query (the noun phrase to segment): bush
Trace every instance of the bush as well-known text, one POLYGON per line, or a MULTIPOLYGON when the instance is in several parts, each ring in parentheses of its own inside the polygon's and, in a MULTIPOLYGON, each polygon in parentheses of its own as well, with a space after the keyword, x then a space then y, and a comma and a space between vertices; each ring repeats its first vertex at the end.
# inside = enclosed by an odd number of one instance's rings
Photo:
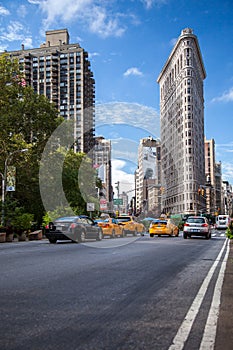
POLYGON ((49 222, 54 220, 58 218, 58 217, 67 216, 71 216, 77 214, 69 207, 57 207, 55 210, 46 212, 43 218, 42 226, 44 226, 44 227, 49 224, 49 222))
POLYGON ((27 213, 23 213, 20 215, 18 215, 12 220, 12 224, 14 228, 15 231, 21 233, 24 231, 28 231, 31 229, 32 223, 34 216, 33 214, 27 213))
POLYGON ((226 231, 226 235, 229 239, 233 239, 233 222, 232 220, 228 227, 226 231))
POLYGON ((184 223, 185 222, 179 222, 178 226, 179 230, 179 231, 183 231, 184 223))

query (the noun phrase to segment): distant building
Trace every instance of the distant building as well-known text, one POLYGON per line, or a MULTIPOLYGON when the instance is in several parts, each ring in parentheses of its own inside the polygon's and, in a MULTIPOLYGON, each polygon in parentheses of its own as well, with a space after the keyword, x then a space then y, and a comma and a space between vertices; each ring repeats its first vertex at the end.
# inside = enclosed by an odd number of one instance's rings
POLYGON ((93 163, 98 172, 98 176, 102 181, 103 187, 100 198, 102 202, 103 211, 111 211, 112 209, 113 194, 112 185, 112 177, 111 154, 111 141, 104 138, 104 137, 100 136, 95 138, 95 145, 93 151, 93 163), (104 198, 106 201, 105 203, 103 202, 104 198))
POLYGON ((215 143, 214 139, 208 140, 205 139, 205 170, 206 182, 205 186, 206 204, 206 212, 210 214, 216 215, 224 212, 223 205, 223 198, 222 177, 222 173, 221 162, 216 163, 215 158, 215 143))
POLYGON ((94 147, 94 135, 95 125, 94 121, 95 105, 95 83, 88 58, 88 53, 78 44, 69 44, 69 34, 67 29, 54 30, 46 31, 46 42, 41 45, 40 48, 29 49, 25 50, 23 44, 21 50, 8 52, 11 58, 18 58, 21 69, 25 75, 25 79, 27 84, 33 87, 34 91, 39 94, 44 95, 52 102, 53 102, 63 117, 74 121, 74 150, 88 153, 94 147))
POLYGON ((233 214, 233 192, 232 185, 227 181, 223 181, 222 183, 222 187, 223 191, 222 192, 223 198, 222 203, 223 201, 223 209, 221 213, 219 214, 224 214, 232 216, 233 214))
POLYGON ((123 214, 128 214, 129 210, 129 205, 128 200, 129 198, 126 192, 123 191, 120 195, 119 193, 119 198, 122 199, 122 205, 120 205, 120 213, 123 214))
POLYGON ((215 164, 215 143, 214 139, 208 140, 205 139, 205 179, 206 177, 205 187, 203 187, 205 191, 206 201, 206 212, 209 214, 214 214, 216 211, 216 179, 215 173, 216 169, 215 164))
POLYGON ((223 213, 223 206, 222 189, 222 166, 221 162, 216 162, 215 165, 215 184, 216 190, 215 194, 216 198, 216 206, 215 211, 216 209, 215 215, 223 213))
POLYGON ((181 33, 157 80, 160 86, 160 105, 161 139, 162 179, 162 184, 164 191, 162 202, 164 213, 174 214, 181 213, 193 214, 205 211, 205 199, 198 194, 199 186, 205 184, 205 166, 204 143, 204 110, 203 81, 206 77, 206 74, 197 37, 193 33, 192 29, 186 27, 181 33))
POLYGON ((161 211, 161 192, 160 194, 161 173, 160 164, 161 166, 160 151, 160 141, 156 140, 151 137, 141 139, 138 149, 138 168, 135 173, 136 203, 136 212, 142 212, 146 214, 149 212, 159 215, 161 211))

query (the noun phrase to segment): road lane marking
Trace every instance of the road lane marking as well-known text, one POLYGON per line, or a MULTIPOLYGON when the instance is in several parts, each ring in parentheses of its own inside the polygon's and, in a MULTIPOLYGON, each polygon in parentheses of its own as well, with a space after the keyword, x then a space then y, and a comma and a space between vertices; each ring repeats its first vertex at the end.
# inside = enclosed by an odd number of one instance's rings
POLYGON ((210 269, 199 290, 195 298, 184 319, 173 340, 172 344, 169 348, 168 350, 182 350, 188 337, 190 333, 192 326, 199 311, 200 307, 202 303, 215 270, 223 254, 226 245, 228 241, 229 240, 225 240, 225 241, 222 248, 213 264, 210 269))
POLYGON ((221 265, 220 271, 218 277, 215 287, 212 301, 207 320, 201 344, 199 350, 210 350, 214 349, 217 327, 221 297, 222 288, 227 261, 230 249, 229 244, 230 241, 228 240, 227 250, 226 251, 224 259, 221 265))

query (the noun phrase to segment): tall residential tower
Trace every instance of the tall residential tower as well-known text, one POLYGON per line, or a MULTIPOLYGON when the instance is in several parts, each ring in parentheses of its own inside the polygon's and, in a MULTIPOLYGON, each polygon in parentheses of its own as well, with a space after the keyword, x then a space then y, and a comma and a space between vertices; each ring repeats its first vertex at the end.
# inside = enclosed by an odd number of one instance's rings
POLYGON ((199 213, 205 210, 205 199, 197 193, 200 186, 205 184, 205 165, 204 142, 204 112, 203 81, 206 77, 206 74, 197 38, 193 33, 192 29, 186 27, 181 33, 157 80, 160 86, 160 109, 161 131, 162 185, 164 189, 162 205, 165 213, 183 213, 192 214, 199 213))
POLYGON ((69 44, 69 34, 67 29, 56 30, 46 31, 46 42, 42 44, 39 48, 25 50, 23 44, 21 50, 13 51, 9 52, 10 57, 18 58, 21 70, 24 72, 26 81, 28 85, 32 86, 36 93, 45 95, 51 102, 53 102, 63 117, 74 121, 74 147, 75 151, 88 152, 94 147, 94 110, 95 92, 93 74, 90 68, 90 63, 88 59, 88 53, 78 44, 69 44))

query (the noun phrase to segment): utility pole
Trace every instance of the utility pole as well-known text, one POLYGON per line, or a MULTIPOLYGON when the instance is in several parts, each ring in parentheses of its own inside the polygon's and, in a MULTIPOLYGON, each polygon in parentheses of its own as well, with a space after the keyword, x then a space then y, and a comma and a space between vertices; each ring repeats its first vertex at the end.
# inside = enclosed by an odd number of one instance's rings
MULTIPOLYGON (((120 182, 119 181, 114 184, 118 185, 116 186, 117 192, 117 198, 119 199, 120 192, 119 189, 120 182)), ((119 213, 120 209, 119 211, 120 207, 119 202, 118 205, 118 215, 119 213)))
POLYGON ((0 174, 2 178, 2 208, 1 221, 1 225, 4 226, 5 214, 5 198, 6 186, 7 174, 7 170, 8 162, 12 155, 13 155, 16 153, 20 153, 28 151, 28 149, 22 149, 20 150, 16 150, 8 154, 8 155, 5 160, 4 165, 4 169, 3 173, 0 173, 0 174))

